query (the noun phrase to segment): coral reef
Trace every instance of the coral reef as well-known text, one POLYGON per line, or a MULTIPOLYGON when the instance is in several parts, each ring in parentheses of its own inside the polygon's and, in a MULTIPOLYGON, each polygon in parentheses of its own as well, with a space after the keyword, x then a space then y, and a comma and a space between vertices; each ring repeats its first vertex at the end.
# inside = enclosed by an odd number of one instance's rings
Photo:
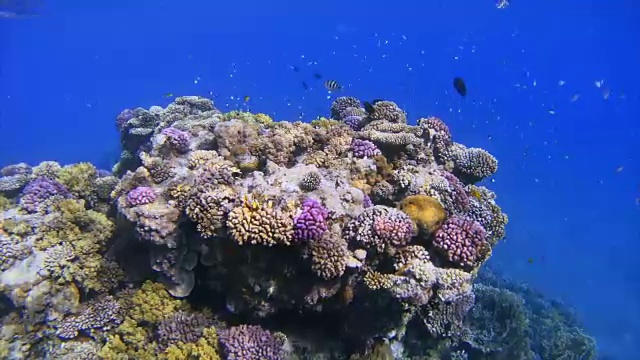
POLYGON ((275 121, 266 115, 235 111, 222 114, 208 98, 180 97, 166 107, 127 109, 116 117, 123 153, 110 174, 87 163, 62 166, 50 161, 34 167, 20 163, 2 169, 0 180, 0 289, 11 305, 3 318, 2 349, 13 358, 191 359, 284 359, 290 356, 348 358, 426 356, 461 359, 478 354, 526 354, 502 349, 492 334, 505 331, 514 336, 509 348, 527 349, 554 359, 561 341, 586 350, 591 348, 574 333, 558 329, 556 338, 530 343, 521 324, 496 323, 492 331, 478 326, 490 314, 511 314, 523 318, 522 304, 513 297, 473 284, 475 277, 505 233, 506 218, 489 189, 473 184, 497 172, 497 161, 489 152, 455 143, 447 126, 438 118, 426 118, 411 126, 406 113, 391 101, 376 101, 366 112, 358 98, 340 97, 331 105, 332 119, 317 119, 311 123, 275 121), (419 333, 423 339, 418 346, 412 341, 419 333))

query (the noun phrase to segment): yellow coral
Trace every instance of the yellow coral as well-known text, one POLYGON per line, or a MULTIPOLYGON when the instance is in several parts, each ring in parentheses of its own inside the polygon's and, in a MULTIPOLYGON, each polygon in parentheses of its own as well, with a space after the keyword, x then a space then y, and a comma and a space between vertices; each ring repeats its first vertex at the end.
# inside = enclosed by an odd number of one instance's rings
POLYGON ((177 344, 169 346, 161 356, 161 359, 172 360, 194 359, 205 360, 216 360, 220 359, 218 352, 218 341, 216 332, 214 328, 208 328, 203 330, 203 336, 195 343, 186 343, 180 342, 177 344))
POLYGON ((97 178, 97 170, 94 165, 84 162, 66 166, 61 169, 58 174, 58 178, 59 182, 66 186, 70 192, 78 197, 86 197, 92 194, 95 190, 95 182, 97 178))
POLYGON ((333 119, 329 119, 324 117, 319 117, 311 121, 311 125, 315 127, 318 127, 324 129, 328 129, 339 125, 344 123, 341 122, 333 119))
POLYGON ((10 200, 5 197, 1 195, 0 196, 0 211, 3 211, 9 209, 12 205, 12 204, 11 200, 10 200))
POLYGON ((19 237, 23 237, 31 233, 33 229, 29 223, 25 221, 16 221, 12 219, 7 219, 1 222, 2 231, 3 230, 9 234, 14 235, 19 237))
POLYGON ((144 321, 154 323, 180 310, 184 310, 188 307, 184 303, 172 297, 166 290, 163 284, 147 281, 142 286, 132 297, 132 308, 129 315, 135 320, 139 322, 144 321))
POLYGON ((188 163, 188 167, 193 170, 200 167, 211 160, 218 158, 219 156, 217 152, 212 150, 197 150, 189 153, 188 163))
POLYGON ((264 201, 245 197, 242 205, 235 208, 229 213, 227 224, 229 228, 229 233, 234 240, 241 245, 246 243, 272 246, 277 244, 290 245, 293 239, 293 221, 291 213, 274 208, 272 201, 264 201))
POLYGON ((254 118, 256 122, 266 125, 273 123, 273 119, 270 116, 263 113, 257 113, 259 114, 255 114, 254 118))
POLYGON ((130 318, 125 318, 123 322, 115 330, 115 334, 109 336, 107 342, 102 348, 99 353, 100 358, 106 360, 125 360, 129 359, 144 360, 148 360, 157 359, 156 352, 157 345, 149 342, 149 335, 147 331, 130 318))
POLYGON ((175 200, 175 207, 181 210, 185 208, 191 193, 192 187, 187 184, 177 183, 169 186, 167 190, 170 197, 175 200))
POLYGON ((409 216, 419 228, 428 232, 432 233, 439 228, 446 217, 446 212, 444 208, 437 199, 426 195, 415 195, 404 198, 398 207, 409 216))
POLYGON ((368 288, 372 290, 387 289, 392 286, 392 275, 379 273, 380 272, 370 271, 365 274, 363 279, 364 283, 368 288))

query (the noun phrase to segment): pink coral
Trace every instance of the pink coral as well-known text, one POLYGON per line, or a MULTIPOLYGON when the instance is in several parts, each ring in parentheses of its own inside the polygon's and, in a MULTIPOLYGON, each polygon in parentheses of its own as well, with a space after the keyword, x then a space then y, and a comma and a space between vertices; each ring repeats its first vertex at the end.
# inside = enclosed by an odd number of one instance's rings
POLYGON ((151 203, 156 200, 157 196, 153 188, 147 187, 138 187, 129 191, 127 195, 127 204, 130 206, 137 206, 151 203))
POLYGON ((401 246, 406 245, 413 235, 415 230, 413 222, 405 213, 398 211, 391 211, 385 216, 378 216, 374 219, 373 228, 375 233, 388 244, 396 246, 401 246))
POLYGON ((177 152, 181 153, 185 153, 189 151, 189 146, 190 146, 189 142, 191 138, 190 134, 184 131, 171 127, 162 130, 162 134, 166 136, 169 142, 177 152))
POLYGON ((486 240, 486 231, 479 223, 474 220, 465 217, 455 216, 446 220, 436 233, 433 242, 435 247, 443 253, 450 262, 462 267, 475 267, 487 257, 490 247, 486 240))

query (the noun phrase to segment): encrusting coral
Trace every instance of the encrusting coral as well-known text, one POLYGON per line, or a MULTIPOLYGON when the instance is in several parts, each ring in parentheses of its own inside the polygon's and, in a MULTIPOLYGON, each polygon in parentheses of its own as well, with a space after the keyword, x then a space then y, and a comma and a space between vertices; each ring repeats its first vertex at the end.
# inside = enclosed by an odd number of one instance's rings
MULTIPOLYGON (((472 330, 462 321, 475 300, 471 282, 504 234, 506 219, 490 190, 474 184, 497 171, 497 160, 486 151, 457 144, 443 121, 431 116, 411 126, 404 111, 391 101, 377 101, 368 112, 357 98, 338 97, 331 107, 333 119, 318 119, 311 123, 274 121, 266 115, 235 111, 222 114, 208 98, 179 97, 165 108, 124 110, 115 121, 121 136, 122 156, 110 173, 87 163, 63 166, 49 161, 32 168, 23 163, 4 168, 0 180, 0 245, 0 288, 21 312, 27 335, 8 340, 11 349, 21 348, 34 358, 68 353, 73 345, 88 358, 119 359, 282 359, 301 350, 303 342, 290 341, 299 326, 336 335, 336 341, 347 341, 355 355, 384 348, 400 355, 413 330, 426 335, 435 346, 423 355, 472 330), (317 319, 309 325, 298 319, 317 319), (90 346, 75 346, 85 340, 90 346)), ((455 353, 464 355, 471 349, 459 348, 455 353)))

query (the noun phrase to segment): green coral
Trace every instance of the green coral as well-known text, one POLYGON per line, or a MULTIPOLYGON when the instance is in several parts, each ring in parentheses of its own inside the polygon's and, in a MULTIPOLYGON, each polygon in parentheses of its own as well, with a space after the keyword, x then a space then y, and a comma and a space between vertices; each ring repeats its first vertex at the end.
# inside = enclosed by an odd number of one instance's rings
POLYGON ((115 227, 113 223, 104 215, 95 211, 85 209, 84 201, 68 199, 60 202, 52 208, 53 212, 48 215, 43 223, 36 229, 37 235, 34 247, 40 250, 46 251, 45 263, 51 275, 60 282, 67 282, 74 281, 77 285, 86 290, 106 291, 115 286, 122 273, 116 264, 105 259, 103 255, 106 250, 106 243, 110 239, 115 227), (68 254, 64 259, 59 258, 61 254, 68 254))
POLYGON ((130 318, 126 318, 115 330, 115 334, 108 337, 107 342, 102 348, 99 353, 100 359, 111 360, 126 360, 130 359, 143 360, 152 360, 157 358, 156 353, 157 346, 153 343, 148 342, 150 335, 146 329, 138 325, 136 321, 130 318))
POLYGON ((312 126, 324 129, 328 129, 343 124, 343 123, 339 121, 334 119, 330 119, 323 117, 319 117, 311 121, 312 126))
MULTIPOLYGON (((158 359, 158 347, 156 343, 151 341, 152 330, 159 321, 179 311, 188 310, 188 304, 172 297, 162 284, 147 281, 134 293, 123 297, 123 301, 126 305, 127 310, 123 322, 115 329, 115 333, 109 336, 106 343, 100 351, 101 358, 108 360, 115 360, 128 359, 145 360, 158 359)), ((197 358, 197 354, 211 354, 209 350, 213 349, 217 354, 217 348, 210 344, 215 344, 215 342, 209 343, 210 339, 217 339, 215 333, 206 332, 197 344, 177 344, 168 348, 161 358, 172 359, 187 359, 191 357, 174 357, 181 353, 188 354, 197 359, 218 359, 214 357, 210 358, 203 356, 197 358)))
POLYGON ((20 237, 23 237, 31 233, 33 230, 32 226, 28 222, 24 221, 17 221, 13 219, 7 219, 1 222, 2 228, 6 233, 20 237))
POLYGON ((203 330, 203 335, 196 343, 186 343, 180 342, 176 344, 169 346, 161 356, 160 359, 175 360, 189 359, 212 360, 220 360, 219 354, 217 333, 216 333, 215 328, 208 328, 203 330))
POLYGON ((58 181, 67 187, 70 192, 77 197, 84 198, 88 198, 93 195, 96 189, 97 170, 94 165, 84 162, 66 166, 61 169, 58 174, 58 181))
POLYGON ((142 286, 132 297, 132 309, 129 314, 134 319, 139 322, 147 322, 154 323, 180 310, 186 310, 186 305, 182 302, 172 297, 166 290, 163 284, 147 281, 142 286))
POLYGON ((13 204, 11 200, 7 199, 5 196, 1 195, 0 196, 0 211, 4 211, 12 207, 13 204))

